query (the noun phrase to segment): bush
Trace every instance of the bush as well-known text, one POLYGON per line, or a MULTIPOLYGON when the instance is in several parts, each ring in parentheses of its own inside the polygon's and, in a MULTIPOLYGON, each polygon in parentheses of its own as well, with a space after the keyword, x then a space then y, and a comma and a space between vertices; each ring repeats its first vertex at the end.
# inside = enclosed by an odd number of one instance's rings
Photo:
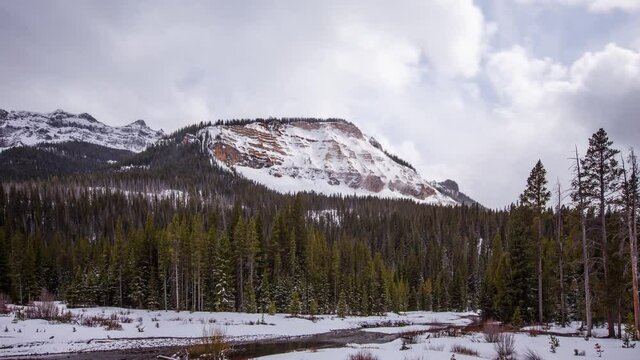
POLYGON ((375 356, 369 352, 365 351, 361 351, 357 353, 349 355, 347 359, 348 360, 378 360, 378 357, 375 356))
POLYGON ((494 343, 494 348, 497 353, 497 359, 502 360, 510 360, 514 358, 515 352, 515 338, 513 334, 509 333, 500 333, 498 336, 498 341, 494 343))
POLYGON ((479 352, 475 350, 461 345, 455 344, 451 347, 451 352, 463 355, 475 356, 479 356, 479 352))
POLYGON ((405 344, 417 344, 419 339, 420 332, 416 331, 405 331, 400 334, 400 336, 405 344))
POLYGON ((215 360, 222 360, 226 359, 226 354, 231 350, 231 346, 226 337, 224 331, 216 327, 204 327, 200 344, 193 345, 188 352, 190 357, 195 358, 215 360))
POLYGON ((273 302, 273 301, 269 303, 268 308, 268 314, 272 316, 275 315, 277 310, 275 302, 273 302))
POLYGON ((543 360, 542 356, 533 350, 529 349, 527 349, 524 354, 523 357, 524 360, 543 360))
POLYGON ((550 352, 552 353, 556 353, 557 346, 558 347, 560 346, 559 341, 556 336, 552 335, 550 335, 550 341, 549 339, 550 348, 550 352))
POLYGON ((640 340, 640 339, 636 338, 637 330, 635 326, 635 322, 634 315, 632 312, 626 315, 624 325, 624 330, 626 334, 630 337, 631 337, 631 340, 640 340))
POLYGON ((118 330, 123 330, 123 328, 121 324, 118 321, 109 319, 105 319, 104 323, 103 321, 103 325, 105 328, 105 330, 112 331, 118 330))
POLYGON ((523 323, 522 315, 521 314, 521 310, 519 306, 514 310, 514 312, 511 319, 511 323, 515 328, 519 328, 522 327, 523 323))
POLYGON ((0 293, 0 314, 8 314, 10 311, 7 305, 10 303, 9 299, 7 295, 3 293, 0 293))
POLYGON ((495 343, 498 341, 498 337, 500 333, 500 326, 497 324, 493 322, 488 322, 484 324, 483 328, 484 340, 488 343, 495 343))

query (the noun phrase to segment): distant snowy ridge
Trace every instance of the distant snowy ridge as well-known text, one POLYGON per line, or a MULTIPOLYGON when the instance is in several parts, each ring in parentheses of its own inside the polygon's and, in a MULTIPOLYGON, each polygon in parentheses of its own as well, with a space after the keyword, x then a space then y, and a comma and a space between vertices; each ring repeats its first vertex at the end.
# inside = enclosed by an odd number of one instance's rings
POLYGON ((303 191, 313 191, 329 195, 339 194, 344 195, 373 196, 386 198, 409 199, 426 204, 455 205, 459 203, 438 189, 433 183, 424 179, 408 164, 388 154, 374 138, 365 135, 353 124, 342 120, 314 121, 301 120, 289 121, 272 120, 235 124, 219 124, 201 129, 197 135, 204 148, 218 164, 279 192, 292 193, 303 191))
POLYGON ((7 111, 0 109, 0 151, 9 148, 19 146, 31 146, 40 143, 58 143, 68 141, 81 141, 107 147, 135 152, 140 152, 161 138, 165 133, 161 130, 157 131, 149 128, 143 120, 138 120, 121 127, 113 127, 100 122, 87 113, 73 114, 60 110, 49 113, 41 113, 25 111, 7 111))

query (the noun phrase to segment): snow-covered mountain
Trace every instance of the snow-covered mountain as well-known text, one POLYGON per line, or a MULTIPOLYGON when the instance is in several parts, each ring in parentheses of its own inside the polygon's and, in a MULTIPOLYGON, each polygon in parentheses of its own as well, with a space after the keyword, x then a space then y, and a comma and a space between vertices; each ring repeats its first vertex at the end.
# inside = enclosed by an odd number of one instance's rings
POLYGON ((0 109, 0 151, 8 148, 25 145, 29 146, 41 143, 58 143, 68 141, 81 141, 107 147, 135 152, 143 151, 147 146, 154 143, 164 135, 163 131, 154 130, 148 127, 142 119, 121 127, 114 127, 101 123, 87 113, 73 114, 60 110, 49 113, 41 113, 25 111, 7 111, 0 109))
POLYGON ((450 205, 459 203, 444 192, 441 185, 424 179, 408 164, 386 152, 374 138, 365 135, 354 124, 341 120, 330 120, 322 121, 301 119, 293 121, 274 120, 213 125, 200 130, 197 135, 206 151, 220 164, 272 189, 281 192, 314 191, 320 193, 412 199, 422 203, 450 205))

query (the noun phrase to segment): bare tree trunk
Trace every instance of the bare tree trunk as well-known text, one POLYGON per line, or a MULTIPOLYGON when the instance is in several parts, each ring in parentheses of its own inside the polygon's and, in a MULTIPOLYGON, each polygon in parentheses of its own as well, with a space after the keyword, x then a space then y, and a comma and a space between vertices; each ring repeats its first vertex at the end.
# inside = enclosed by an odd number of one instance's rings
POLYGON ((590 284, 590 278, 589 261, 587 240, 586 231, 586 218, 584 214, 583 210, 581 210, 581 224, 582 242, 583 254, 584 276, 585 305, 585 313, 587 325, 587 336, 591 337, 592 321, 591 305, 590 284))
POLYGON ((237 273, 238 279, 238 302, 237 307, 239 311, 243 311, 244 303, 244 277, 243 270, 244 266, 242 257, 239 258, 238 269, 238 275, 237 273))
POLYGON ((580 166, 580 162, 577 149, 577 146, 575 151, 576 155, 576 169, 577 173, 578 199, 579 204, 578 205, 580 213, 580 220, 582 243, 584 278, 585 308, 585 315, 587 326, 586 333, 588 337, 592 337, 592 317, 591 306, 590 281, 589 256, 586 229, 586 221, 584 197, 582 178, 582 174, 580 166))
POLYGON ((630 170, 631 180, 627 176, 627 172, 624 166, 624 159, 622 159, 625 193, 625 200, 629 241, 631 262, 632 282, 634 316, 634 320, 636 331, 635 338, 640 340, 640 302, 638 290, 638 260, 637 229, 636 213, 637 209, 637 192, 638 170, 636 157, 632 149, 630 156, 630 170))
POLYGON ((557 210, 557 241, 559 249, 559 255, 558 259, 559 265, 560 298, 561 324, 562 327, 565 327, 566 321, 566 302, 564 284, 564 255, 563 244, 561 236, 562 228, 562 205, 561 203, 562 199, 562 195, 560 183, 558 181, 557 192, 558 199, 557 210))
POLYGON ((120 266, 119 271, 119 304, 121 308, 123 305, 123 297, 122 278, 122 269, 120 266))
POLYGON ((621 329, 622 323, 622 312, 621 307, 622 309, 621 300, 622 302, 621 297, 618 297, 617 302, 617 328, 619 336, 621 336, 622 332, 622 327, 621 329))
MULTIPOLYGON (((606 290, 605 295, 605 301, 608 330, 608 337, 615 338, 615 331, 611 304, 609 292, 609 279, 607 245, 606 213, 605 183, 604 174, 601 170, 599 175, 600 179, 599 200, 599 205, 601 229, 601 241, 604 282, 604 286, 606 290)), ((604 161, 601 154, 601 165, 604 161)))
POLYGON ((538 284, 538 302, 539 322, 541 325, 544 321, 543 310, 543 282, 542 275, 543 277, 542 264, 542 212, 540 212, 538 218, 538 262, 537 266, 538 284))
POLYGON ((176 298, 176 310, 180 310, 179 301, 180 294, 179 285, 179 277, 177 260, 174 265, 175 274, 176 298))
POLYGON ((163 282, 164 300, 164 306, 165 312, 167 309, 167 279, 166 270, 163 270, 163 282))

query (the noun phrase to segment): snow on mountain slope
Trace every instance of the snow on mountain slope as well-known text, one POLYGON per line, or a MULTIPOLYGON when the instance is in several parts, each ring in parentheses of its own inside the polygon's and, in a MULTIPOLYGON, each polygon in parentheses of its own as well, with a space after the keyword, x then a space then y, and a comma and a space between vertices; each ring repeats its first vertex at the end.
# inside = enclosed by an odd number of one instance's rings
POLYGON ((120 127, 114 127, 101 123, 87 113, 79 114, 71 114, 61 110, 57 110, 51 113, 40 113, 24 111, 7 111, 0 109, 0 151, 7 148, 25 145, 29 146, 41 143, 56 143, 68 141, 82 141, 112 148, 138 152, 142 151, 149 145, 154 143, 164 135, 163 131, 157 131, 148 127, 143 120, 138 120, 128 125, 120 127))
POLYGON ((444 194, 410 167, 400 161, 394 161, 373 138, 366 136, 354 125, 343 120, 311 121, 306 120, 288 121, 269 120, 265 122, 255 122, 233 125, 215 125, 199 130, 198 137, 204 146, 218 163, 236 171, 246 177, 277 191, 284 192, 313 191, 326 194, 356 195, 363 196, 369 195, 388 198, 403 198, 431 204, 456 205, 456 201, 444 194))

